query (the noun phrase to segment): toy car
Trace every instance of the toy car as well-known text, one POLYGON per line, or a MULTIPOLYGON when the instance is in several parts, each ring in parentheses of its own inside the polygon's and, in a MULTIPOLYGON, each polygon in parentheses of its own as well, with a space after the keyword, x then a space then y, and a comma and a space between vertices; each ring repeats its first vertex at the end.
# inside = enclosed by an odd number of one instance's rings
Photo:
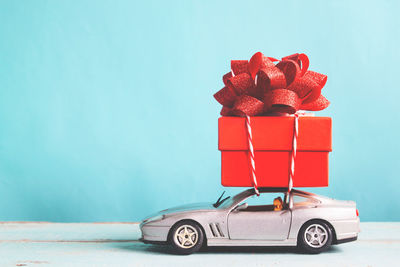
POLYGON ((140 227, 142 234, 141 240, 145 243, 162 244, 170 244, 178 254, 188 254, 198 251, 203 245, 212 246, 296 246, 309 253, 319 253, 329 248, 331 244, 337 244, 356 240, 359 232, 359 219, 355 201, 341 201, 293 189, 289 194, 287 188, 260 188, 260 197, 255 196, 255 189, 248 189, 232 197, 219 198, 216 203, 195 204, 182 206, 161 211, 157 214, 142 221, 140 227), (270 194, 275 195, 279 194, 283 197, 275 198, 273 202, 261 203, 263 205, 249 205, 248 203, 251 199, 261 200, 270 194))

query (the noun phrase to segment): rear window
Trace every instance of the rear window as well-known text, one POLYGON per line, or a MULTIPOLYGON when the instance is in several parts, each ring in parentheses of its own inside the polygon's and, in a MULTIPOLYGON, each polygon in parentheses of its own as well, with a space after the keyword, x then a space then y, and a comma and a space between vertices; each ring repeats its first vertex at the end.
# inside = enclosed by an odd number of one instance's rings
POLYGON ((296 206, 303 206, 308 205, 312 203, 316 203, 317 202, 316 200, 312 198, 299 195, 293 195, 293 205, 296 206))

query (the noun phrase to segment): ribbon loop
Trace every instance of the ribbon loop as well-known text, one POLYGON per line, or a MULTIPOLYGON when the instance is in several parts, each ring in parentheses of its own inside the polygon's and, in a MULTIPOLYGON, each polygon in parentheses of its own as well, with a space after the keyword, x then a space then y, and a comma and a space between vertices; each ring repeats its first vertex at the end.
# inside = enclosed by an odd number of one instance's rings
POLYGON ((274 62, 279 61, 274 58, 264 56, 260 51, 253 55, 249 61, 245 60, 231 60, 231 71, 223 76, 224 88, 214 94, 215 99, 224 106, 221 112, 221 116, 246 116, 267 115, 273 113, 284 113, 295 114, 299 109, 313 111, 322 110, 328 107, 330 103, 326 98, 321 95, 321 90, 325 85, 327 80, 327 76, 323 74, 308 70, 309 62, 307 55, 299 53, 284 57, 276 65, 274 62))

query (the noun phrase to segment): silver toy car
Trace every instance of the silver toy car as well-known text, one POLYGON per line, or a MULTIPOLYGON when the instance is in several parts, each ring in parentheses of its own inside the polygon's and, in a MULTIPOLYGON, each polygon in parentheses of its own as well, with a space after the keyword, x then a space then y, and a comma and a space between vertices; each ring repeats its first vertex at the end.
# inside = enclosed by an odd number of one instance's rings
POLYGON ((248 189, 232 197, 219 198, 216 203, 192 204, 164 210, 142 221, 140 228, 142 232, 141 240, 145 243, 162 244, 170 244, 178 254, 188 254, 198 251, 203 245, 212 246, 297 246, 307 253, 319 253, 329 248, 331 244, 337 244, 356 240, 359 232, 359 219, 355 201, 341 201, 293 189, 289 194, 287 188, 261 188, 259 198, 255 194, 254 189, 248 189), (282 195, 271 201, 263 199, 270 196, 282 195), (258 201, 257 205, 248 204, 253 200, 258 201))

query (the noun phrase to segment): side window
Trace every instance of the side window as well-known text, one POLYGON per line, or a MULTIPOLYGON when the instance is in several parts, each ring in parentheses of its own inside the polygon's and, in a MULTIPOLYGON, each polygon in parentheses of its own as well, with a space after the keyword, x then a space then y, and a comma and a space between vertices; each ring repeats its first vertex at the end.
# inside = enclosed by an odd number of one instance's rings
POLYGON ((287 207, 286 203, 284 203, 286 199, 284 193, 262 193, 258 196, 254 195, 242 202, 243 203, 248 203, 248 208, 244 211, 268 211, 281 210, 286 208, 287 207))
POLYGON ((311 198, 306 197, 298 195, 293 195, 293 205, 296 206, 302 206, 307 205, 311 203, 316 203, 314 202, 316 201, 311 198))

